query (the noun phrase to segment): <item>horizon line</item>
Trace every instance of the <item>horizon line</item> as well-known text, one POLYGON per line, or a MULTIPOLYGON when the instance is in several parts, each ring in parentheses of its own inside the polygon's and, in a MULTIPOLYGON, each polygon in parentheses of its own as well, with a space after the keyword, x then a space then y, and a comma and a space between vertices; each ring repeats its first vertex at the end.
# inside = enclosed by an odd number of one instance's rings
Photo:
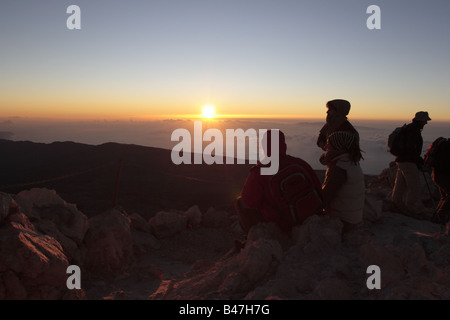
MULTIPOLYGON (((102 117, 98 116, 72 117, 56 116, 52 117, 46 116, 19 116, 15 115, 7 116, 0 116, 0 120, 5 121, 11 120, 36 121, 87 122, 137 122, 173 120, 199 120, 211 122, 217 120, 234 120, 238 119, 245 120, 307 120, 325 121, 326 115, 318 116, 291 114, 217 114, 212 118, 206 118, 199 114, 157 114, 153 115, 133 115, 117 117, 117 116, 102 117)), ((347 120, 366 121, 410 121, 406 118, 398 117, 386 118, 388 117, 365 117, 357 116, 353 117, 349 115, 347 120)), ((450 122, 450 117, 449 119, 431 120, 431 123, 436 122, 434 123, 450 122)))

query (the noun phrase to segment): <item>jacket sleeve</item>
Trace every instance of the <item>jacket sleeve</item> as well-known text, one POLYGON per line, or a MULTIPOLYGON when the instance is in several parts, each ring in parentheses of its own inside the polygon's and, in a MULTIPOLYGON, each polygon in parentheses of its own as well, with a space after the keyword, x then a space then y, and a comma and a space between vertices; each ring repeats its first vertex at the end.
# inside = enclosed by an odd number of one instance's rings
POLYGON ((317 141, 317 146, 318 146, 324 150, 325 150, 325 146, 327 142, 327 140, 328 132, 329 128, 327 124, 325 124, 320 131, 319 134, 317 141))
POLYGON ((256 209, 259 208, 263 200, 264 192, 262 184, 260 180, 259 169, 260 168, 256 169, 256 168, 251 170, 244 184, 243 189, 241 193, 242 200, 247 207, 256 209))

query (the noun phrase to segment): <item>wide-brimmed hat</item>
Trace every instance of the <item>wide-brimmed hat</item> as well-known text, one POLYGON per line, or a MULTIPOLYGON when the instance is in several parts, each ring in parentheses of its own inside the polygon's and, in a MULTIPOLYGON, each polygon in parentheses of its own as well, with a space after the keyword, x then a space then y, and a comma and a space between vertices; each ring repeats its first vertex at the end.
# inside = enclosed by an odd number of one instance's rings
POLYGON ((422 111, 420 111, 416 113, 414 118, 413 119, 413 120, 420 121, 429 121, 432 119, 429 116, 428 112, 422 111))

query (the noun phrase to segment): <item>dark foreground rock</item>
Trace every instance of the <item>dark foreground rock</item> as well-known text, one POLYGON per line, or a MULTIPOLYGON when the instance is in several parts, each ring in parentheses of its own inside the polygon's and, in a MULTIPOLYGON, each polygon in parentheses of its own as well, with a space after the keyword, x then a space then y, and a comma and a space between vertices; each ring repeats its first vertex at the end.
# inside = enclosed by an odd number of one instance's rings
MULTIPOLYGON (((315 299, 335 300, 340 299, 450 299, 450 267, 442 258, 450 255, 448 248, 450 241, 447 236, 443 237, 411 234, 409 240, 397 245, 390 243, 374 243, 369 230, 363 229, 353 232, 343 239, 341 238, 342 224, 336 218, 313 216, 295 230, 290 244, 283 248, 284 239, 267 231, 264 236, 248 239, 243 248, 235 248, 221 259, 206 268, 195 268, 177 278, 164 282, 151 298, 157 299, 315 299), (380 289, 368 289, 367 282, 372 272, 368 273, 368 266, 377 265, 381 269, 380 289), (424 243, 428 247, 434 246, 440 249, 427 252, 424 243)), ((274 226, 261 224, 258 229, 269 229, 274 226)))
POLYGON ((450 240, 448 227, 383 210, 384 198, 389 194, 389 187, 382 182, 373 181, 367 192, 363 226, 347 235, 342 235, 342 224, 338 219, 324 216, 313 216, 294 229, 290 238, 272 224, 262 223, 252 228, 245 239, 239 226, 235 213, 211 208, 203 212, 195 204, 185 211, 174 210, 160 211, 148 220, 136 213, 128 214, 124 208, 115 208, 88 218, 72 204, 67 203, 50 189, 33 189, 14 195, 0 192, 0 299, 174 299, 302 299, 306 300, 423 299, 450 299, 450 240), (67 288, 67 268, 72 265, 80 266, 81 273, 81 288, 72 290, 67 288), (380 272, 379 280, 371 277, 375 266, 380 272))

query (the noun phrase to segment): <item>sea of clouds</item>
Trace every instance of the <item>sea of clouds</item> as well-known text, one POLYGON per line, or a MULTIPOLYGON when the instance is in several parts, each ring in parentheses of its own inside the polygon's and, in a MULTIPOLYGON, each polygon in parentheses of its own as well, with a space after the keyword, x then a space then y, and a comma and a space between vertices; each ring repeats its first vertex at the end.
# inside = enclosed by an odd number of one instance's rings
MULTIPOLYGON (((191 132, 194 140, 193 130, 194 126, 193 120, 183 119, 175 119, 140 121, 135 120, 121 121, 75 121, 33 120, 22 118, 0 119, 0 139, 7 139, 17 141, 29 141, 47 143, 58 141, 69 141, 97 145, 108 142, 113 142, 155 147, 171 150, 179 142, 171 140, 172 131, 183 127, 191 132)), ((315 169, 327 169, 318 160, 323 151, 315 145, 319 131, 324 123, 320 120, 309 120, 289 119, 285 120, 255 119, 215 119, 213 120, 204 120, 202 124, 203 132, 211 128, 221 130, 225 138, 225 129, 255 129, 258 133, 258 129, 280 129, 285 133, 288 147, 288 154, 299 157, 305 160, 315 169)), ((396 121, 350 120, 360 134, 360 141, 364 159, 361 163, 364 173, 377 176, 395 158, 387 152, 386 143, 387 137, 394 128, 408 122, 396 121)), ((437 137, 450 137, 450 124, 431 120, 422 133, 424 140, 424 152, 437 137)), ((203 147, 211 143, 204 141, 203 147)))

